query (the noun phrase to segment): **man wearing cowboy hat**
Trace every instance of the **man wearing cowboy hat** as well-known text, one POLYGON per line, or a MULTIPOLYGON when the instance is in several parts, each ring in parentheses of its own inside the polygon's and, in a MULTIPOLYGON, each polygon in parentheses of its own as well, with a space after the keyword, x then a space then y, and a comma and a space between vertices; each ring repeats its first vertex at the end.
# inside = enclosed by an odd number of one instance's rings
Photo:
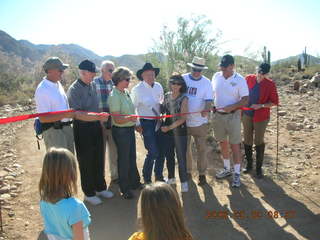
POLYGON ((183 75, 183 77, 187 85, 188 89, 187 93, 189 100, 189 112, 198 112, 205 111, 201 113, 191 114, 187 116, 188 141, 187 166, 188 175, 191 177, 192 167, 192 161, 193 163, 191 148, 191 136, 194 138, 198 155, 197 162, 197 166, 199 174, 199 185, 206 185, 206 180, 207 158, 206 156, 207 148, 206 140, 208 128, 208 112, 205 110, 210 110, 213 99, 213 94, 212 87, 211 83, 209 79, 202 75, 202 70, 209 69, 205 65, 205 59, 198 57, 194 57, 192 63, 186 64, 191 67, 191 72, 183 75))
MULTIPOLYGON (((137 114, 141 116, 160 116, 160 104, 162 103, 164 96, 163 89, 160 83, 154 81, 161 70, 158 68, 154 68, 151 63, 146 63, 142 69, 138 70, 136 74, 138 78, 141 82, 135 86, 132 90, 132 100, 136 109, 137 114)), ((160 142, 159 120, 140 118, 140 125, 138 128, 142 128, 142 132, 144 140, 144 145, 148 152, 144 162, 143 171, 144 183, 151 183, 152 170, 155 161, 155 176, 156 180, 163 181, 162 168, 163 170, 163 162, 161 165, 159 158, 159 140, 160 142)))

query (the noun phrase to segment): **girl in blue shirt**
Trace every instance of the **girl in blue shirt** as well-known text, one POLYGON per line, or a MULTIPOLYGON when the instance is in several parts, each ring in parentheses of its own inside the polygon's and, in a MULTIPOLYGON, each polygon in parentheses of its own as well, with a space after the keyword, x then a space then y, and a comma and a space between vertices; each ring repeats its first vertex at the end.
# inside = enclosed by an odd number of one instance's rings
POLYGON ((88 226, 91 221, 90 214, 83 202, 78 199, 73 197, 77 192, 77 170, 75 158, 71 152, 66 149, 60 148, 51 148, 46 154, 44 158, 41 178, 39 184, 40 200, 40 208, 41 214, 44 220, 45 232, 49 240, 69 240, 73 239, 82 240, 86 240, 90 239, 89 235, 88 226))

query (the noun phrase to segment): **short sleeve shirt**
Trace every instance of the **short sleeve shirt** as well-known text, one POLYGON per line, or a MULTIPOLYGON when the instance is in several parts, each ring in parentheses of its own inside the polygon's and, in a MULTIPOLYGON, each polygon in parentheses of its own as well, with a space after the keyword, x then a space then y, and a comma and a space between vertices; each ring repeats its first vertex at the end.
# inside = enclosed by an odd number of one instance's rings
POLYGON ((214 101, 215 107, 218 109, 226 107, 226 106, 234 104, 240 101, 242 97, 247 96, 249 96, 249 92, 248 87, 246 81, 240 74, 236 73, 235 73, 230 77, 226 80, 222 73, 223 72, 217 72, 213 77, 212 82, 214 101))
POLYGON ((95 84, 92 82, 89 84, 84 83, 82 80, 79 79, 72 83, 72 84, 69 88, 67 94, 69 102, 70 107, 75 110, 79 110, 93 112, 99 112, 99 102, 96 90, 95 84))
POLYGON ((86 228, 91 222, 90 214, 83 202, 76 198, 73 197, 69 198, 63 199, 54 204, 44 201, 40 201, 40 208, 41 214, 44 220, 45 232, 46 234, 50 234, 58 236, 62 238, 69 239, 73 239, 72 225, 80 221, 84 222, 83 223, 83 228, 86 228))
MULTIPOLYGON (((108 99, 108 103, 110 110, 111 113, 115 112, 119 112, 121 114, 126 114, 130 115, 131 114, 135 114, 135 109, 133 103, 127 90, 123 92, 114 87, 108 99)), ((112 125, 120 127, 128 127, 135 126, 135 122, 128 122, 123 124, 119 124, 114 121, 114 117, 112 117, 112 125)))
MULTIPOLYGON (((213 99, 213 95, 212 86, 210 80, 203 76, 199 79, 193 79, 190 73, 188 73, 183 75, 183 77, 186 83, 187 87, 187 96, 189 100, 188 103, 188 108, 189 112, 200 112, 204 110, 206 101, 212 101, 213 99)), ((187 120, 186 122, 188 127, 197 127, 202 125, 206 123, 208 123, 208 118, 204 117, 201 116, 201 113, 197 113, 195 114, 191 114, 187 115, 187 120)))

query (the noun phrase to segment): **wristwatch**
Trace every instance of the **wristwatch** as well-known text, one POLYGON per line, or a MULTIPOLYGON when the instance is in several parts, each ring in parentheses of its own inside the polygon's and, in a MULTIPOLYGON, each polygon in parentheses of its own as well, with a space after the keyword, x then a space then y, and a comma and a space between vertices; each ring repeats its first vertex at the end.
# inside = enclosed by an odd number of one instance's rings
POLYGON ((263 104, 262 103, 261 108, 264 108, 265 106, 265 104, 263 104))

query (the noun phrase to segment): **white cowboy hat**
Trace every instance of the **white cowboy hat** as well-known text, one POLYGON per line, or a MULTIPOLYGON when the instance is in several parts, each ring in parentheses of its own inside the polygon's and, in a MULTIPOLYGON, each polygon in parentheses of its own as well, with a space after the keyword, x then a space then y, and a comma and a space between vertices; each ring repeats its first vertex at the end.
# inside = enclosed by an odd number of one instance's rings
POLYGON ((206 67, 205 64, 205 59, 203 58, 197 57, 195 56, 192 61, 192 63, 187 63, 187 65, 193 68, 200 69, 208 69, 207 65, 206 67))

